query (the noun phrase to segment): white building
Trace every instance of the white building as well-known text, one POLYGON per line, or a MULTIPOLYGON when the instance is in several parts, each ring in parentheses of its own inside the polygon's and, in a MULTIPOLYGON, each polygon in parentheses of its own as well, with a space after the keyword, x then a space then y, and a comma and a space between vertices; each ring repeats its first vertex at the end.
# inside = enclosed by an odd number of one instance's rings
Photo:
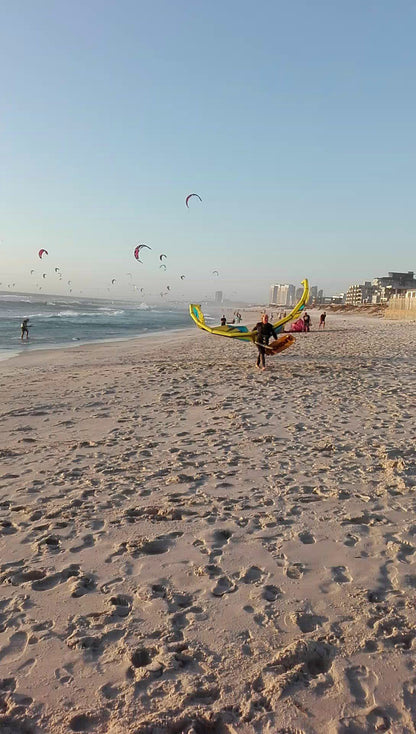
POLYGON ((270 288, 269 305, 271 305, 276 306, 277 304, 278 291, 279 287, 278 285, 271 285, 270 288))

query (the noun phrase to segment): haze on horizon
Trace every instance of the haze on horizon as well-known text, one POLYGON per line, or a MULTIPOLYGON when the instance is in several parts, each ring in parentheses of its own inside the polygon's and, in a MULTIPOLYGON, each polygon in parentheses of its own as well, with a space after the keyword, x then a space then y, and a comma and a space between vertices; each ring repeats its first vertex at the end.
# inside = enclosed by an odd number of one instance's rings
POLYGON ((2 102, 0 146, 0 291, 15 281, 15 291, 37 291, 69 295, 68 279, 74 292, 95 297, 130 298, 132 282, 155 296, 170 286, 172 299, 200 300, 220 289, 229 299, 265 302, 272 282, 289 282, 298 286, 304 277, 330 295, 354 283, 396 270, 414 269, 416 214, 414 204, 416 100, 414 95, 416 6, 409 0, 345 3, 268 0, 255 6, 247 0, 198 4, 161 0, 150 5, 139 0, 72 2, 45 0, 41 4, 3 2, 0 35, 2 102), (150 245, 139 263, 133 259, 133 249, 139 242, 150 245), (185 206, 185 197, 194 191, 202 197, 185 206), (166 253, 166 273, 160 270, 159 254, 166 253), (42 246, 50 253, 40 262, 37 253, 42 246), (59 266, 63 281, 53 272, 59 266))

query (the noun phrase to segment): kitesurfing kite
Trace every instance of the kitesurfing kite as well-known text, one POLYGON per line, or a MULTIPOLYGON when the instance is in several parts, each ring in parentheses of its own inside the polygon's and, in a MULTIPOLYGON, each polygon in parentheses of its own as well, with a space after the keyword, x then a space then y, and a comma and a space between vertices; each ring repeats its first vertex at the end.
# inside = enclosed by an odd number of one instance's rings
POLYGON ((54 271, 56 272, 54 273, 59 273, 60 271, 59 267, 55 267, 54 271))
POLYGON ((212 275, 214 275, 219 276, 219 272, 217 270, 213 270, 215 271, 212 271, 212 275))
MULTIPOLYGON (((257 329, 250 330, 247 326, 241 325, 227 324, 224 326, 209 326, 205 323, 205 319, 201 310, 201 306, 197 304, 190 304, 189 308, 190 316, 198 327, 211 334, 222 336, 235 338, 247 342, 256 343, 257 339, 257 329)), ((302 280, 303 292, 301 298, 288 315, 273 324, 274 330, 281 333, 285 324, 290 322, 297 318, 305 308, 309 298, 309 288, 308 279, 302 280)), ((294 337, 289 338, 289 334, 284 337, 286 347, 281 345, 280 351, 294 343, 294 337)))
POLYGON ((43 279, 47 278, 46 277, 46 273, 43 273, 42 276, 43 279))
POLYGON ((45 254, 48 255, 48 251, 45 250, 47 249, 43 249, 43 248, 39 250, 38 255, 41 260, 43 258, 41 257, 45 254))
POLYGON ((32 269, 31 271, 30 269, 30 273, 31 275, 36 271, 32 269))
POLYGON ((169 290, 170 292, 170 286, 168 285, 166 287, 168 292, 169 290))
POLYGON ((182 280, 186 279, 185 278, 185 275, 181 275, 180 278, 182 280))
POLYGON ((202 201, 201 197, 197 194, 196 193, 192 193, 187 196, 185 202, 188 209, 189 207, 189 203, 188 203, 191 197, 197 197, 202 203, 202 201))
POLYGON ((165 272, 166 270, 167 269, 165 264, 162 263, 159 267, 159 269, 162 269, 163 268, 165 272))
POLYGON ((166 259, 167 258, 166 254, 161 253, 159 257, 159 258, 161 262, 164 257, 166 259))
POLYGON ((113 286, 116 282, 116 280, 114 277, 111 282, 113 286))
POLYGON ((140 259, 140 253, 141 249, 146 248, 150 250, 152 248, 144 244, 143 244, 136 246, 136 247, 134 251, 134 256, 137 261, 142 262, 140 259))

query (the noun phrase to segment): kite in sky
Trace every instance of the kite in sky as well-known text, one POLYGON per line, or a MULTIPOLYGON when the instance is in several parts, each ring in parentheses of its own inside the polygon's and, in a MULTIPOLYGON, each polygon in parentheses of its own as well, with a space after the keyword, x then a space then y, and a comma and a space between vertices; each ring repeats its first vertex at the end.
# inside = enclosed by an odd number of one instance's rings
POLYGON ((41 260, 43 258, 41 257, 45 254, 48 255, 48 251, 45 250, 47 249, 43 249, 43 248, 39 250, 38 255, 41 260))
POLYGON ((196 193, 192 193, 187 196, 185 202, 188 209, 189 207, 189 203, 188 203, 191 197, 197 197, 202 203, 202 201, 201 197, 197 194, 196 193))
POLYGON ((142 262, 140 259, 140 253, 141 249, 146 248, 150 250, 152 249, 148 246, 144 244, 143 244, 136 246, 136 247, 134 251, 134 256, 137 261, 142 262))

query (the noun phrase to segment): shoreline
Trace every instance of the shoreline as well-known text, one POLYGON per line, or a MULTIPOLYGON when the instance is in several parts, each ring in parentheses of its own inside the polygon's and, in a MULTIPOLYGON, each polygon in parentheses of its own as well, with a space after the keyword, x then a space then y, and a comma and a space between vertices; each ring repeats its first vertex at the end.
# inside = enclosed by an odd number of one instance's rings
POLYGON ((176 329, 165 330, 161 329, 156 331, 152 334, 147 333, 142 333, 135 336, 117 337, 105 339, 84 341, 81 340, 72 342, 53 345, 32 346, 32 344, 28 344, 29 349, 27 352, 24 347, 21 351, 10 350, 11 354, 6 350, 0 351, 0 363, 18 357, 26 357, 35 352, 58 352, 68 349, 74 349, 84 347, 98 347, 115 343, 132 342, 143 339, 153 339, 162 338, 170 334, 179 334, 192 330, 191 326, 187 327, 180 327, 176 329))

